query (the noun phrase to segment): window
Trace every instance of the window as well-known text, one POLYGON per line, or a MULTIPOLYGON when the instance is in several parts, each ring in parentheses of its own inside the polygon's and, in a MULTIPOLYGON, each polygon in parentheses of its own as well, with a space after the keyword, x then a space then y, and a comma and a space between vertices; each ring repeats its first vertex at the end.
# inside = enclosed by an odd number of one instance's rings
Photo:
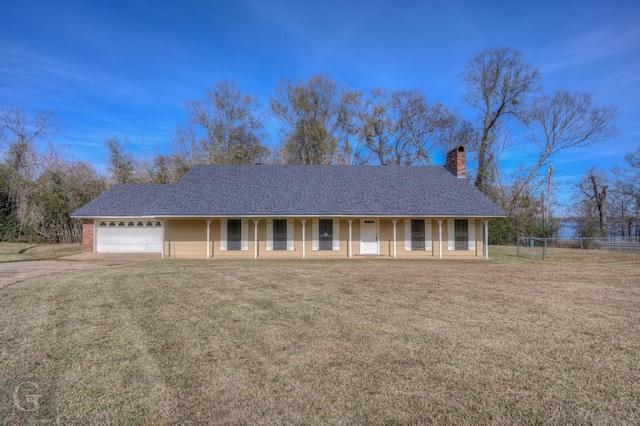
POLYGON ((125 226, 124 222, 119 222, 118 226, 121 227, 125 226))
POLYGON ((425 250, 425 221, 421 219, 420 220, 412 219, 411 222, 411 250, 425 250))
POLYGON ((105 222, 101 222, 99 226, 103 227, 107 225, 106 224, 105 222))
POLYGON ((468 220, 462 220, 456 219, 454 224, 455 228, 454 234, 455 236, 455 250, 469 250, 469 235, 468 220))
POLYGON ((319 219, 319 250, 333 250, 333 219, 319 219))
POLYGON ((140 227, 144 226, 143 222, 139 222, 138 221, 137 226, 140 227))
POLYGON ((241 226, 242 224, 240 219, 229 219, 227 222, 227 250, 241 250, 241 226))
POLYGON ((287 250, 287 219, 273 219, 273 250, 287 250))
POLYGON ((132 222, 130 222, 126 225, 132 227, 134 226, 134 223, 132 222))

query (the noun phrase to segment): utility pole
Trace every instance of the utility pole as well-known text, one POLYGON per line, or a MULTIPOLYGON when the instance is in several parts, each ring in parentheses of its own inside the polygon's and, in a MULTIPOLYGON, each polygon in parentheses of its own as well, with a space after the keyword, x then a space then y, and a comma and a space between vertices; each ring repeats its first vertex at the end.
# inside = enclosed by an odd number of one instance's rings
POLYGON ((546 213, 547 223, 550 219, 550 214, 551 198, 552 184, 553 166, 550 166, 548 171, 549 175, 548 181, 547 202, 547 209, 546 213))

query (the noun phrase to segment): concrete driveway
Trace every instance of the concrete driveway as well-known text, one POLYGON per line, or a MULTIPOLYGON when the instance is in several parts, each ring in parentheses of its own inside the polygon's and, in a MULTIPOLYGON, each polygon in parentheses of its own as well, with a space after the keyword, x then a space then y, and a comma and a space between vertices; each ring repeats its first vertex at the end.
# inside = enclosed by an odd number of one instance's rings
POLYGON ((49 260, 24 261, 0 263, 0 289, 32 278, 70 270, 83 270, 130 264, 160 258, 160 254, 124 253, 103 253, 99 254, 87 253, 73 255, 49 260))

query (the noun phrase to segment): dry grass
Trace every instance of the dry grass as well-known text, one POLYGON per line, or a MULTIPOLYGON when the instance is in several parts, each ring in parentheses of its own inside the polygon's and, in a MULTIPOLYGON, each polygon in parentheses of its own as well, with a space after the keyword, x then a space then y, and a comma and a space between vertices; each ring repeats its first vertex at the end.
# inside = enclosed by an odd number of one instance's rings
POLYGON ((638 424, 640 418, 640 258, 614 255, 573 263, 516 259, 513 247, 492 250, 493 261, 157 261, 90 271, 73 271, 20 283, 0 291, 0 422, 11 424, 26 422, 121 424, 292 424, 474 424, 638 424), (23 413, 13 405, 13 389, 26 381, 38 384, 38 409, 23 413))
POLYGON ((0 263, 8 262, 52 259, 70 255, 81 253, 81 246, 78 244, 43 244, 21 243, 8 243, 4 242, 0 244, 0 263))

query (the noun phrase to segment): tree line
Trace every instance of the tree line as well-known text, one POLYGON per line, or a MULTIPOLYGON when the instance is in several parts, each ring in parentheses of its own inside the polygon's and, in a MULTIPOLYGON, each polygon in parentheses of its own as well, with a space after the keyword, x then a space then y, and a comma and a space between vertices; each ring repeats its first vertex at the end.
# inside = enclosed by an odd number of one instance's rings
MULTIPOLYGON (((4 155, 0 171, 1 187, 0 238, 7 240, 79 241, 80 225, 67 217, 71 212, 114 184, 127 183, 174 183, 195 164, 361 164, 428 165, 455 145, 463 144, 467 147, 473 183, 509 213, 508 220, 494 222, 491 230, 492 242, 506 242, 521 234, 551 233, 553 221, 543 214, 538 195, 545 184, 546 169, 560 151, 590 146, 617 136, 615 106, 600 106, 589 94, 562 90, 547 93, 542 89, 540 72, 516 50, 505 47, 478 51, 471 56, 459 78, 465 89, 463 107, 474 113, 463 115, 460 110, 429 99, 421 89, 395 90, 376 88, 366 91, 353 89, 321 74, 302 80, 282 79, 264 107, 256 96, 243 92, 234 81, 218 81, 200 98, 184 102, 188 118, 169 135, 169 152, 143 159, 129 151, 126 138, 105 137, 108 169, 100 174, 90 164, 65 161, 58 156, 53 141, 59 132, 52 112, 41 112, 31 116, 20 108, 3 107, 0 117, 0 134, 4 155), (513 148, 528 152, 526 158, 516 169, 500 170, 500 156, 513 148), (266 123, 278 122, 279 138, 278 144, 270 144, 266 123)), ((638 164, 630 162, 632 171, 638 164)))

